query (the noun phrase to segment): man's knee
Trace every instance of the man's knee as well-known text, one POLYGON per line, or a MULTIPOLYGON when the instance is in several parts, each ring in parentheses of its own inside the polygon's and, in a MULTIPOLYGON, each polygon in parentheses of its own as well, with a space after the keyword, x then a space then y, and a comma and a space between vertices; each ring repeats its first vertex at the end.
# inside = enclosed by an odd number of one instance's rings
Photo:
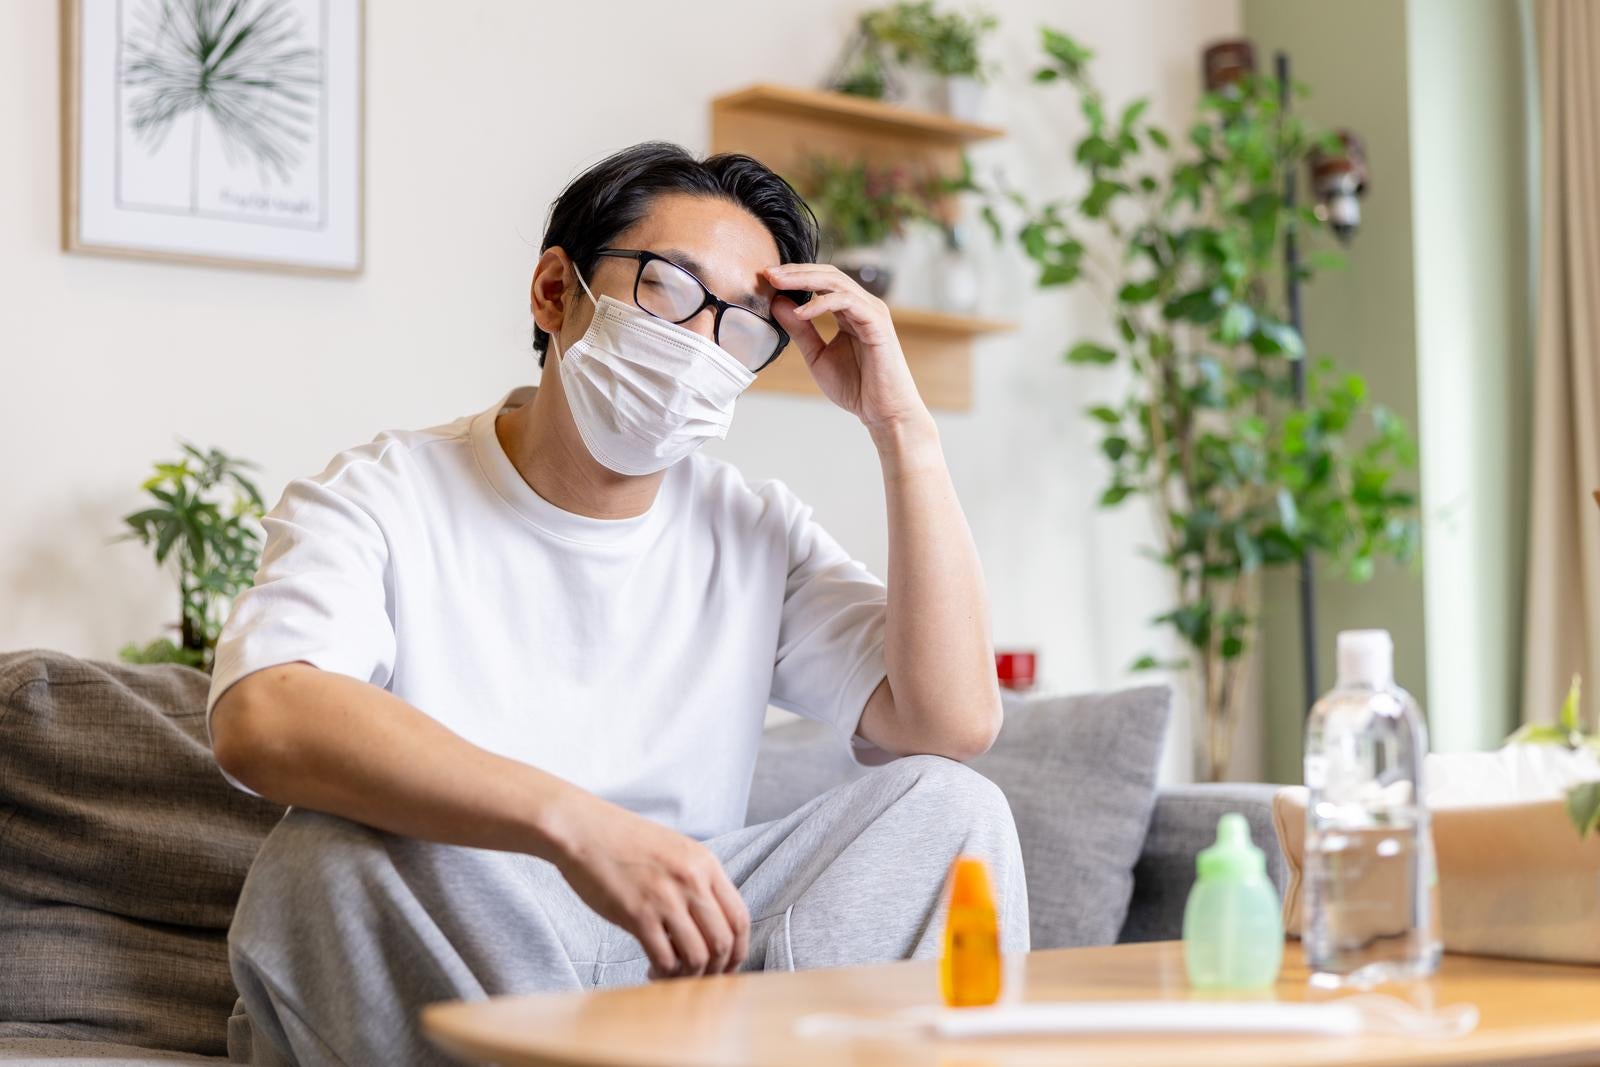
POLYGON ((354 886, 374 880, 361 874, 363 867, 371 871, 391 864, 384 832, 338 816, 307 809, 291 808, 268 834, 250 867, 234 915, 230 939, 248 939, 257 934, 276 942, 282 923, 300 924, 338 898, 348 898, 354 886))
POLYGON ((893 760, 873 773, 887 776, 886 784, 893 783, 904 789, 903 802, 934 808, 944 814, 962 816, 960 821, 967 826, 989 822, 1011 827, 1012 820, 1010 808, 1003 793, 995 783, 965 764, 937 755, 912 755, 893 760))

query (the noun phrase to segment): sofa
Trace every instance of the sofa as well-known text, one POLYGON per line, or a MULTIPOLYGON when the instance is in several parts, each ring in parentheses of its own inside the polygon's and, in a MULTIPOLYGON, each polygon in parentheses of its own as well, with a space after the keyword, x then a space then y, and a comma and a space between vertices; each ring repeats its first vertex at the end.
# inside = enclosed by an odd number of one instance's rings
MULTIPOLYGON (((234 903, 255 849, 283 812, 279 806, 227 786, 210 757, 203 719, 209 676, 180 665, 128 665, 32 649, 0 654, 0 1004, 0 1062, 64 1065, 223 1063, 250 1038, 238 1005, 227 966, 226 934, 234 903)), ((1033 948, 1177 938, 1198 850, 1210 842, 1223 812, 1245 813, 1281 892, 1286 873, 1270 815, 1276 785, 1222 784, 1157 787, 1156 769, 1171 710, 1167 688, 1147 687, 1109 693, 1006 697, 1005 722, 994 748, 970 764, 1001 786, 1016 819, 1028 883, 1033 948)), ((748 817, 753 822, 782 815, 833 784, 872 771, 853 762, 842 740, 818 723, 796 721, 768 728, 754 775, 748 817)))

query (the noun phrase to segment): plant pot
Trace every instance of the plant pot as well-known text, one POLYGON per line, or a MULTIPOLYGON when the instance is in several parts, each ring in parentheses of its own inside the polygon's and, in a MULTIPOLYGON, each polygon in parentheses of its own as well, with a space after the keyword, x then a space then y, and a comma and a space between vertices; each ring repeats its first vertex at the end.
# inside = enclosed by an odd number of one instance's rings
POLYGON ((891 267, 889 251, 882 246, 857 246, 837 250, 830 257, 830 262, 862 286, 865 290, 881 299, 887 299, 894 273, 891 267))
POLYGON ((940 112, 944 111, 947 103, 947 94, 944 77, 923 68, 898 65, 894 69, 892 79, 894 102, 906 107, 918 110, 940 112))
POLYGON ((943 111, 953 118, 970 122, 979 122, 983 118, 985 99, 985 86, 978 78, 968 75, 958 75, 945 78, 943 88, 943 111))

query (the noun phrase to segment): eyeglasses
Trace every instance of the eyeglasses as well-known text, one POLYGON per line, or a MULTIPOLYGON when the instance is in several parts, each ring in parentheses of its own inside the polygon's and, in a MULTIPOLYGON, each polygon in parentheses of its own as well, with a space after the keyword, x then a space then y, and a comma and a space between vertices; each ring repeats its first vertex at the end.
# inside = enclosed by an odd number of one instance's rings
POLYGON ((722 348, 752 372, 760 371, 777 357, 789 341, 788 335, 775 321, 748 308, 719 299, 693 274, 664 257, 650 251, 602 248, 597 255, 633 259, 638 263, 633 292, 634 303, 649 314, 676 324, 686 322, 709 306, 716 308, 712 339, 722 348))

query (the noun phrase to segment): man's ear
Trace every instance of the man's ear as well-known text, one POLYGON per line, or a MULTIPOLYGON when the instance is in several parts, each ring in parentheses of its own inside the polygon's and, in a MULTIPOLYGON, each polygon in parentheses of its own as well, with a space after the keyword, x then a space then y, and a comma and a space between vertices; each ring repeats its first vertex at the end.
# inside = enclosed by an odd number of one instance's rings
POLYGON ((563 326, 569 306, 569 291, 575 287, 575 277, 570 260, 563 249, 558 246, 545 250, 538 261, 530 286, 530 310, 538 326, 550 334, 558 334, 563 326))

